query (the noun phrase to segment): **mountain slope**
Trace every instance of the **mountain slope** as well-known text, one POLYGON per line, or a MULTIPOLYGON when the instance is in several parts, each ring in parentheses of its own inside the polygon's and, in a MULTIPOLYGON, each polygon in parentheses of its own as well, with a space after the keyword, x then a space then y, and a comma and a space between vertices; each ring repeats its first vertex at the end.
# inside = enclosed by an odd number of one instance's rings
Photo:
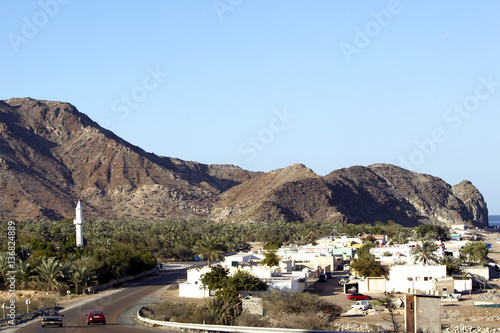
POLYGON ((234 166, 212 166, 154 155, 128 143, 98 125, 71 105, 66 103, 25 99, 11 99, 0 103, 0 185, 2 189, 0 219, 55 218, 73 215, 75 200, 80 199, 88 207, 85 212, 94 218, 116 219, 121 218, 140 219, 153 217, 164 218, 206 217, 210 212, 211 204, 220 192, 253 177, 255 174, 234 166))
POLYGON ((334 171, 323 178, 299 163, 266 173, 247 171, 232 165, 207 165, 148 153, 103 128, 68 103, 18 98, 0 101, 0 220, 15 219, 57 219, 73 216, 76 202, 82 200, 86 218, 105 219, 164 220, 180 218, 207 218, 215 221, 250 222, 332 220, 353 223, 371 223, 390 220, 409 226, 425 223, 448 225, 470 221, 479 226, 487 226, 487 207, 481 194, 470 182, 464 181, 452 187, 439 178, 410 171, 389 164, 378 164, 367 167, 355 166, 334 171))

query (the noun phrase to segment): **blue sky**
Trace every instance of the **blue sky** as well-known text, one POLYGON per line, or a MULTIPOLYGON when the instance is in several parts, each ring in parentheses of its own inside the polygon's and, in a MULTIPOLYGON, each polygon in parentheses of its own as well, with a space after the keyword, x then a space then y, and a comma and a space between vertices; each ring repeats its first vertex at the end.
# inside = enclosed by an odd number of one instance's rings
POLYGON ((500 2, 494 1, 313 1, 214 0, 210 1, 119 1, 42 0, 38 1, 3 1, 0 16, 0 98, 25 97, 70 102, 91 118, 133 144, 155 154, 214 164, 235 164, 249 170, 268 171, 301 162, 322 176, 342 167, 388 163, 436 176, 453 185, 464 179, 470 180, 484 194, 491 214, 500 214, 499 142, 500 68, 500 2))

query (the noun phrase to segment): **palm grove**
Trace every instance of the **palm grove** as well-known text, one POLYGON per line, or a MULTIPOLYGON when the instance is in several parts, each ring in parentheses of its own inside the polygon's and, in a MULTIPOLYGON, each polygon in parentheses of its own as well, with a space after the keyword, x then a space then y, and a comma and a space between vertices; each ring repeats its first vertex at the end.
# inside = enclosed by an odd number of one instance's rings
MULTIPOLYGON (((161 223, 117 221, 88 221, 84 228, 85 245, 80 248, 76 246, 74 226, 70 218, 60 221, 24 221, 16 222, 16 277, 19 289, 31 289, 51 291, 62 293, 69 289, 78 294, 85 288, 149 270, 156 266, 157 259, 190 260, 195 256, 200 256, 208 261, 209 265, 213 262, 221 259, 225 253, 248 249, 251 242, 264 242, 276 247, 282 244, 298 244, 313 230, 316 235, 323 236, 342 234, 356 235, 367 234, 384 234, 397 243, 405 243, 411 235, 424 239, 445 239, 446 229, 436 226, 423 225, 416 228, 406 228, 391 221, 384 223, 378 222, 373 225, 329 222, 288 223, 280 222, 257 224, 239 224, 219 223, 203 220, 177 220, 161 223)), ((462 263, 475 264, 483 264, 488 251, 478 243, 472 243, 463 249, 460 259, 462 263)), ((0 283, 4 287, 8 261, 7 246, 7 223, 2 223, 0 233, 0 283)), ((369 254, 369 249, 362 248, 358 259, 353 262, 354 266, 367 267, 366 276, 378 276, 384 273, 369 254)), ((448 257, 446 264, 452 270, 459 264, 448 257)), ((435 259, 424 254, 423 260, 427 262, 435 259)))

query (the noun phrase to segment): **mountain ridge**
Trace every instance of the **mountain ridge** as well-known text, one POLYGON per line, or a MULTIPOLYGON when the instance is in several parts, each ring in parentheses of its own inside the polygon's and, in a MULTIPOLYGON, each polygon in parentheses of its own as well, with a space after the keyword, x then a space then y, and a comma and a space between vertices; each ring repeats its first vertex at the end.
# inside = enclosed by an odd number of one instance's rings
POLYGON ((57 219, 73 216, 76 201, 82 201, 87 218, 116 220, 120 219, 159 220, 198 218, 234 222, 250 222, 328 220, 356 223, 393 220, 397 223, 410 226, 426 223, 446 225, 470 221, 477 226, 488 226, 487 206, 480 192, 468 180, 452 186, 439 178, 407 170, 388 164, 375 164, 367 167, 357 166, 335 170, 325 176, 319 176, 301 163, 268 172, 252 172, 233 165, 210 165, 148 153, 103 128, 69 103, 21 98, 0 101, 0 219, 57 219))

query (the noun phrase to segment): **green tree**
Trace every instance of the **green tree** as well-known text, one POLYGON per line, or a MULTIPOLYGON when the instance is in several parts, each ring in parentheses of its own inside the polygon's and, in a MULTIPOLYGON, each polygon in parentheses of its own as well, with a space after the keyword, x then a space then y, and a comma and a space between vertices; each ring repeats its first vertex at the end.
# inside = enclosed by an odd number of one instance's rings
POLYGON ((9 269, 9 256, 8 252, 0 252, 0 278, 1 282, 5 282, 6 274, 6 273, 9 269))
POLYGON ((264 291, 268 289, 268 287, 266 283, 262 281, 257 277, 251 274, 250 272, 242 270, 237 270, 233 275, 229 277, 228 283, 234 287, 238 291, 244 290, 249 291, 264 291))
POLYGON ((266 250, 278 250, 280 248, 281 244, 281 242, 277 240, 273 240, 275 241, 270 241, 265 244, 264 243, 263 249, 266 250))
POLYGON ((427 241, 423 240, 421 244, 416 245, 416 247, 411 250, 410 253, 413 257, 413 261, 416 263, 422 262, 425 266, 432 262, 437 263, 440 261, 435 254, 435 252, 437 249, 437 245, 432 241, 427 241))
POLYGON ((360 258, 370 254, 370 249, 376 247, 376 244, 372 243, 367 243, 365 244, 364 244, 359 248, 356 251, 357 257, 360 258))
POLYGON ((28 289, 31 285, 31 281, 33 273, 32 267, 29 261, 27 260, 19 260, 16 264, 16 281, 18 284, 18 288, 21 289, 28 289))
POLYGON ((275 251, 267 251, 265 254, 265 256, 261 263, 263 265, 265 265, 269 267, 278 266, 281 260, 281 258, 277 255, 275 251))
POLYGON ((201 276, 200 281, 202 284, 202 288, 215 291, 218 296, 226 299, 237 298, 239 297, 239 291, 243 290, 252 291, 262 291, 267 290, 267 284, 262 281, 247 271, 237 270, 233 275, 229 276, 229 269, 221 266, 213 266, 210 271, 201 276))
POLYGON ((27 260, 30 256, 33 251, 33 248, 28 244, 23 244, 19 250, 18 253, 18 258, 21 260, 27 260))
POLYGON ((473 265, 484 265, 488 261, 487 257, 488 253, 488 249, 486 245, 482 242, 469 242, 459 251, 460 257, 460 261, 465 264, 470 266, 473 265))
POLYGON ((208 267, 211 267, 211 262, 221 260, 224 258, 224 251, 222 250, 222 246, 216 237, 210 235, 206 235, 200 239, 197 243, 195 248, 195 252, 199 253, 202 257, 207 259, 208 263, 208 267))
POLYGON ((424 224, 419 226, 414 229, 416 232, 416 236, 418 239, 433 240, 443 240, 448 238, 448 229, 437 225, 424 224))
POLYGON ((364 277, 378 277, 387 274, 386 270, 376 261, 375 256, 370 253, 370 249, 376 246, 375 244, 371 243, 366 243, 356 251, 357 258, 353 259, 351 262, 351 268, 355 271, 360 275, 364 277))
POLYGON ((460 272, 459 268, 459 264, 458 260, 451 255, 445 255, 440 258, 439 263, 439 264, 444 265, 446 265, 446 268, 447 276, 451 276, 454 273, 460 272))
POLYGON ((177 259, 182 260, 187 260, 192 259, 193 255, 193 251, 188 247, 182 244, 176 244, 174 248, 171 251, 172 253, 177 259))
POLYGON ((205 298, 205 305, 207 310, 210 314, 215 320, 216 324, 223 325, 232 325, 235 319, 241 312, 241 303, 238 299, 232 298, 226 298, 218 296, 212 298, 205 298))
POLYGON ((225 268, 221 266, 214 266, 206 273, 200 276, 200 281, 202 284, 202 288, 215 291, 222 289, 226 285, 229 272, 229 269, 225 268))
POLYGON ((51 291, 60 291, 66 285, 62 280, 64 277, 63 269, 58 259, 54 257, 40 259, 40 264, 34 270, 38 273, 34 278, 35 281, 42 290, 51 291))
POLYGON ((382 276, 387 274, 387 272, 375 259, 374 255, 369 254, 361 257, 356 258, 351 261, 351 269, 357 272, 360 276, 365 277, 377 277, 382 276))

